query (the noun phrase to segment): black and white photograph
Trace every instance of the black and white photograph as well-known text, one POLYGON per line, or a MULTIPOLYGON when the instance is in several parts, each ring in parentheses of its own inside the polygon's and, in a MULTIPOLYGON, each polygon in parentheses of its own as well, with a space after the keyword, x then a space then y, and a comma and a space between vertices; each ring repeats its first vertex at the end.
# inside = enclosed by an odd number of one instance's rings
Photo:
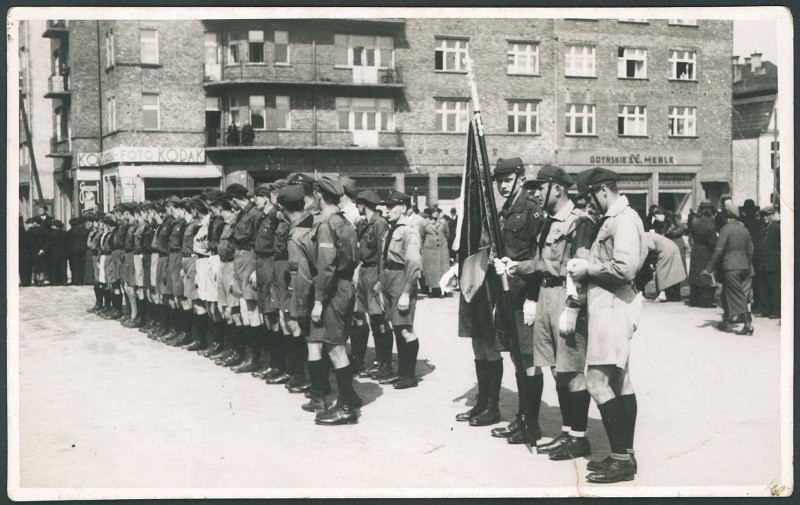
POLYGON ((15 501, 217 498, 789 497, 794 491, 793 415, 794 141, 794 29, 790 11, 780 7, 547 8, 249 7, 112 7, 18 7, 7 11, 7 290, 8 496, 15 501))

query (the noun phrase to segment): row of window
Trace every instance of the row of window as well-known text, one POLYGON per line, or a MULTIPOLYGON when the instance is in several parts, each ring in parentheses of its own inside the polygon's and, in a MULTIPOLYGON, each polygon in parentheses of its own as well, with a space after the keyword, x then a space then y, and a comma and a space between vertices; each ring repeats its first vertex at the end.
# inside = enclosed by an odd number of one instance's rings
MULTIPOLYGON (((364 66, 382 68, 395 68, 394 40, 390 37, 335 34, 334 39, 334 64, 338 66, 364 66)), ((232 64, 244 62, 265 63, 265 30, 250 30, 246 32, 229 32, 227 44, 227 63, 232 64)), ((539 75, 540 59, 539 43, 532 41, 509 41, 507 53, 507 75, 539 75)), ((464 60, 468 56, 469 44, 468 39, 438 38, 434 56, 434 70, 445 72, 465 72, 464 60)), ((564 56, 564 75, 570 77, 597 77, 596 60, 596 46, 588 44, 567 44, 564 56)), ((647 79, 647 49, 634 47, 619 47, 617 77, 622 78, 647 79)), ((669 53, 669 79, 693 81, 697 79, 697 52, 693 50, 672 49, 669 53)), ((140 61, 144 64, 159 64, 159 38, 157 29, 142 28, 140 32, 140 61)), ((291 65, 291 49, 288 31, 273 31, 272 38, 274 49, 272 64, 277 65, 291 65)), ((220 64, 221 60, 219 34, 207 31, 204 35, 204 58, 207 65, 220 64)), ((114 31, 106 32, 106 67, 112 67, 115 63, 115 50, 114 31)))

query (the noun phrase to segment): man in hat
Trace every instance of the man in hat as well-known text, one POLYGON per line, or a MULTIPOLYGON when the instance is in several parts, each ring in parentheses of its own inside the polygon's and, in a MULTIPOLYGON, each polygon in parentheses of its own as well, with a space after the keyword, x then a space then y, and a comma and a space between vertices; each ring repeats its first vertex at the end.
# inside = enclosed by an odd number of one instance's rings
MULTIPOLYGON (((533 380, 540 381, 542 368, 549 367, 555 379, 557 395, 562 417, 562 432, 550 442, 539 447, 537 452, 548 454, 551 460, 566 460, 589 455, 591 451, 589 441, 585 436, 588 420, 590 396, 586 389, 584 372, 586 353, 586 311, 581 309, 580 296, 586 294, 567 291, 567 264, 571 258, 587 258, 594 238, 594 224, 592 219, 576 208, 568 195, 568 190, 575 182, 560 166, 546 165, 539 170, 535 179, 524 182, 524 188, 536 188, 545 195, 543 201, 547 217, 539 235, 534 258, 519 262, 507 258, 495 259, 495 270, 501 274, 506 270, 510 274, 540 284, 540 288, 533 326, 534 364, 535 370, 533 380)), ((526 417, 538 423, 541 396, 528 399, 526 417)), ((507 439, 509 443, 527 442, 534 445, 537 440, 529 440, 519 431, 507 439)), ((534 392, 539 393, 541 389, 533 387, 534 392)))
MULTIPOLYGON (((523 261, 532 259, 543 216, 539 202, 523 188, 525 181, 523 161, 519 158, 498 159, 493 176, 501 197, 506 198, 500 213, 500 239, 505 246, 506 254, 512 261, 523 261)), ((497 349, 507 348, 508 342, 497 343, 497 338, 476 338, 484 335, 477 335, 485 324, 473 321, 463 327, 460 333, 472 338, 476 364, 476 374, 481 367, 484 378, 485 402, 476 405, 484 410, 474 408, 466 413, 470 426, 486 426, 500 422, 499 396, 503 372, 502 357, 497 349)), ((510 277, 509 281, 511 305, 514 315, 521 354, 522 364, 525 374, 516 376, 518 387, 532 391, 534 399, 541 397, 543 386, 542 375, 536 374, 533 359, 534 350, 532 325, 535 315, 535 301, 538 295, 538 284, 529 283, 517 277, 510 277)), ((506 438, 519 431, 519 424, 516 420, 506 426, 492 430, 492 436, 506 438)), ((459 309, 460 319, 466 323, 471 316, 462 312, 469 310, 469 304, 463 303, 459 309)), ((541 438, 539 427, 535 424, 525 438, 541 438)))
MULTIPOLYGON (((338 389, 338 397, 335 405, 317 414, 315 422, 321 425, 335 425, 356 422, 362 402, 353 388, 353 374, 345 346, 349 333, 355 301, 355 291, 353 276, 357 263, 357 240, 355 228, 346 218, 339 208, 340 199, 345 190, 336 176, 321 176, 315 190, 320 206, 320 221, 315 234, 316 252, 316 276, 314 280, 314 304, 310 315, 312 323, 309 338, 309 368, 316 362, 313 370, 320 374, 323 345, 327 347, 328 354, 333 365, 338 389)), ((318 377, 317 384, 323 381, 318 377)))
POLYGON ((67 240, 69 248, 69 265, 72 285, 83 285, 85 281, 86 254, 89 229, 87 224, 90 220, 85 217, 79 218, 73 218, 69 220, 70 228, 67 232, 67 240))
POLYGON ((158 278, 159 257, 158 244, 158 232, 163 223, 163 215, 165 209, 161 200, 151 203, 145 215, 147 226, 143 239, 145 250, 143 254, 147 259, 148 266, 145 270, 145 293, 147 301, 147 309, 146 314, 149 321, 139 330, 147 334, 150 339, 155 338, 155 332, 163 326, 163 316, 160 296, 158 292, 159 279, 158 278))
POLYGON ((58 220, 51 221, 47 244, 46 253, 48 260, 48 275, 50 279, 50 284, 54 286, 62 286, 66 284, 67 280, 67 263, 69 254, 67 233, 64 229, 64 223, 58 220))
POLYGON ((158 263, 156 269, 157 282, 156 289, 160 304, 159 309, 160 313, 161 325, 153 334, 155 338, 162 341, 169 335, 174 335, 174 329, 177 323, 177 314, 174 310, 173 301, 172 277, 170 268, 171 250, 170 245, 173 229, 176 224, 174 213, 174 207, 180 204, 180 200, 176 195, 171 195, 163 202, 163 209, 159 207, 159 215, 161 219, 161 223, 155 234, 156 250, 158 254, 158 263))
POLYGON ((779 319, 781 315, 781 250, 780 227, 780 215, 777 207, 768 204, 760 211, 766 223, 762 248, 763 260, 762 290, 765 300, 762 315, 771 319, 779 319))
POLYGON ((362 218, 356 203, 357 195, 356 183, 352 178, 345 176, 339 176, 344 190, 344 194, 341 199, 340 206, 344 214, 350 222, 354 225, 362 218))
POLYGON ((240 314, 242 324, 240 328, 241 334, 244 344, 244 353, 240 362, 230 362, 225 366, 232 366, 243 365, 238 371, 242 373, 247 371, 252 372, 258 367, 256 353, 259 349, 262 336, 258 327, 262 324, 261 315, 258 309, 256 288, 251 282, 251 276, 256 268, 256 259, 254 249, 256 225, 262 214, 256 202, 249 199, 245 188, 238 184, 233 184, 227 187, 226 193, 236 207, 240 209, 233 226, 232 241, 236 249, 234 257, 234 271, 232 289, 232 293, 239 300, 240 314))
POLYGON ((191 351, 201 351, 207 348, 205 337, 209 324, 205 300, 210 282, 208 278, 207 263, 209 255, 208 244, 208 224, 210 219, 208 206, 203 198, 196 196, 191 198, 186 207, 191 219, 184 233, 182 256, 182 269, 184 273, 184 287, 185 305, 189 306, 191 322, 189 332, 190 336, 189 341, 182 347, 191 351))
POLYGON ((125 224, 124 243, 124 254, 122 260, 121 281, 123 285, 126 302, 127 306, 125 316, 119 321, 126 327, 134 321, 138 320, 138 305, 135 290, 135 277, 134 252, 135 233, 138 223, 136 218, 136 214, 138 205, 134 202, 125 202, 121 207, 123 220, 125 224))
POLYGON ((169 345, 181 345, 188 340, 187 327, 191 325, 188 319, 188 312, 184 310, 182 301, 184 293, 184 286, 182 272, 182 253, 184 232, 187 225, 185 207, 185 200, 176 197, 168 200, 168 208, 174 220, 169 238, 168 274, 170 278, 169 289, 172 295, 170 302, 171 312, 171 328, 169 333, 164 336, 163 341, 169 345))
POLYGON ((219 259, 218 248, 221 235, 224 229, 225 223, 222 213, 222 201, 224 201, 224 192, 218 189, 212 188, 204 193, 203 198, 209 209, 209 215, 207 227, 207 244, 209 257, 200 263, 205 265, 198 277, 198 290, 207 311, 209 319, 207 326, 205 338, 208 345, 206 349, 198 350, 199 355, 206 357, 223 350, 223 339, 222 332, 224 328, 223 318, 218 305, 218 285, 217 281, 221 264, 219 259))
POLYGON ((633 480, 637 465, 633 457, 633 443, 637 406, 634 390, 629 377, 629 361, 630 341, 640 319, 642 298, 635 290, 634 278, 646 259, 648 250, 641 218, 629 205, 627 198, 617 190, 618 173, 599 167, 580 172, 577 178, 578 195, 588 195, 590 205, 603 215, 597 236, 586 260, 575 258, 568 263, 567 271, 574 281, 586 287, 586 302, 588 318, 587 355, 587 389, 597 404, 606 430, 611 448, 611 455, 602 461, 591 461, 586 468, 592 472, 586 477, 590 482, 607 483, 633 480))
POLYGON ((380 295, 374 288, 379 283, 378 266, 381 251, 379 242, 389 228, 389 224, 376 209, 382 201, 374 191, 369 190, 359 192, 356 201, 364 218, 358 221, 357 231, 361 264, 356 289, 356 302, 353 327, 351 331, 351 350, 354 360, 353 366, 360 372, 358 377, 387 378, 393 375, 391 353, 393 338, 391 330, 386 321, 380 295), (376 360, 371 368, 364 370, 364 358, 367 350, 370 327, 372 329, 376 360))
MULTIPOLYGON (((417 294, 417 282, 421 274, 421 241, 418 230, 407 215, 408 209, 411 205, 411 196, 395 190, 382 203, 388 209, 387 220, 390 225, 381 238, 381 252, 379 264, 379 282, 377 287, 383 299, 387 320, 392 326, 398 351, 398 373, 378 382, 382 384, 393 384, 395 389, 405 389, 417 386, 416 363, 419 350, 419 341, 414 329, 414 322, 417 294)), ((386 353, 391 357, 391 345, 386 353)))
POLYGON ((277 300, 273 298, 274 254, 275 234, 280 223, 278 208, 271 202, 273 184, 259 184, 256 188, 256 204, 261 207, 262 214, 257 221, 254 246, 256 257, 256 268, 251 277, 251 283, 256 286, 258 307, 264 318, 264 334, 260 340, 260 360, 256 369, 251 371, 254 376, 265 379, 268 384, 285 384, 290 378, 286 371, 286 341, 288 337, 282 333, 280 326, 279 307, 277 300))
POLYGON ((692 221, 689 232, 692 243, 688 281, 690 286, 689 305, 693 307, 714 308, 714 297, 716 289, 713 277, 703 274, 716 244, 717 234, 714 224, 713 217, 716 212, 714 206, 710 201, 705 200, 700 203, 697 214, 692 221))

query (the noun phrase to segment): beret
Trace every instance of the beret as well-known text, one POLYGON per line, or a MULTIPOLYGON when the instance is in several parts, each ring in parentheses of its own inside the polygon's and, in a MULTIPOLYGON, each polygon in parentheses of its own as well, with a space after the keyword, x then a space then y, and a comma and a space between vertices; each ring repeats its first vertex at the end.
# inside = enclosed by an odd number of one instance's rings
POLYGON ((296 173, 289 176, 287 180, 287 184, 308 184, 312 185, 316 182, 314 178, 306 174, 302 173, 296 173))
POLYGON ((278 179, 272 183, 273 185, 273 190, 277 191, 288 184, 287 180, 285 179, 278 179))
POLYGON ((287 185, 279 189, 277 199, 277 203, 282 206, 303 201, 305 194, 305 192, 300 185, 287 185))
POLYGON ((527 189, 533 187, 546 183, 554 183, 559 184, 568 188, 574 185, 574 179, 561 167, 549 164, 542 167, 537 174, 535 178, 526 181, 523 187, 527 189))
POLYGON ((179 205, 181 202, 180 198, 174 195, 171 195, 165 200, 165 204, 175 205, 179 205))
POLYGON ((517 157, 513 158, 505 159, 498 159, 497 165, 494 171, 493 178, 497 178, 510 173, 520 173, 524 171, 524 165, 521 159, 517 157))
POLYGON ((155 207, 155 203, 147 200, 141 203, 141 209, 144 211, 150 210, 154 208, 155 207))
POLYGON ((103 219, 104 223, 109 224, 107 225, 112 225, 116 224, 116 220, 112 214, 106 214, 103 219))
POLYGON ((599 187, 603 184, 611 182, 615 182, 619 180, 619 176, 616 172, 600 167, 595 167, 582 172, 577 175, 577 188, 579 195, 584 194, 595 188, 599 187))
POLYGON ((697 208, 701 209, 708 208, 715 209, 714 205, 709 201, 707 200, 703 200, 699 205, 699 207, 697 208))
POLYGON ((324 175, 320 177, 317 183, 317 186, 320 191, 336 196, 340 196, 344 195, 344 189, 341 181, 338 176, 328 175, 324 175))
POLYGON ((242 185, 237 183, 233 183, 227 187, 225 193, 226 197, 231 198, 243 198, 247 195, 248 191, 246 187, 242 185))
POLYGON ((202 212, 207 213, 209 209, 204 199, 198 196, 191 199, 188 205, 191 210, 196 210, 202 212))
POLYGON ((351 198, 351 199, 355 199, 357 195, 356 188, 356 182, 352 178, 345 176, 340 176, 339 178, 341 182, 344 192, 344 194, 351 198))
POLYGON ((372 205, 373 206, 380 205, 381 201, 378 195, 375 191, 369 190, 366 190, 359 192, 356 198, 356 202, 360 202, 372 205))
POLYGON ((138 205, 136 202, 127 202, 123 204, 122 205, 122 210, 125 211, 132 212, 130 213, 136 212, 138 205))
POLYGON ((224 192, 215 188, 211 188, 204 192, 202 197, 209 201, 220 198, 224 198, 225 194, 224 192))
POLYGON ((772 215, 776 213, 777 212, 776 208, 773 205, 769 204, 763 207, 760 211, 761 214, 766 216, 767 215, 772 215))
POLYGON ((193 198, 189 197, 185 197, 180 199, 180 207, 186 210, 190 210, 191 208, 193 198))
POLYGON ((385 205, 390 206, 400 204, 411 205, 411 196, 404 193, 397 191, 393 191, 395 192, 390 193, 388 197, 381 202, 385 205))
POLYGON ((254 192, 256 196, 269 196, 274 186, 270 183, 259 183, 256 187, 254 192))
POLYGON ((225 210, 231 210, 231 205, 230 201, 224 197, 220 197, 208 200, 208 205, 211 206, 218 207, 225 210))
POLYGON ((428 205, 425 210, 427 212, 426 213, 430 214, 434 212, 439 212, 442 210, 436 205, 428 205))

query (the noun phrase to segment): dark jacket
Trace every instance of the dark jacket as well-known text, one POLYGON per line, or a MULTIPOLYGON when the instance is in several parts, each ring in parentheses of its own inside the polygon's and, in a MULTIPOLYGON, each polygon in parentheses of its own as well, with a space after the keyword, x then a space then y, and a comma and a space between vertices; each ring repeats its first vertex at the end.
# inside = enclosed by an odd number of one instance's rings
POLYGON ((707 276, 701 275, 701 272, 706 269, 716 245, 717 237, 717 233, 712 218, 704 216, 694 216, 690 230, 690 235, 692 239, 692 244, 691 257, 688 281, 691 285, 704 286, 711 286, 711 279, 707 276))
POLYGON ((729 219, 727 223, 723 227, 717 240, 715 249, 709 262, 708 270, 713 270, 718 269, 722 271, 743 270, 751 270, 752 266, 753 250, 753 244, 749 233, 742 223, 735 219, 729 219))
POLYGON ((80 254, 85 253, 87 246, 87 240, 89 232, 85 225, 81 224, 80 225, 74 226, 69 230, 67 232, 69 248, 70 252, 74 254, 80 254))
POLYGON ((759 271, 763 270, 762 261, 762 249, 764 234, 764 226, 759 217, 755 215, 742 214, 740 219, 750 234, 754 249, 753 258, 753 267, 755 271, 759 271))
POLYGON ((764 235, 762 253, 763 257, 762 262, 763 270, 767 272, 781 272, 781 255, 780 222, 771 221, 767 226, 764 235))

